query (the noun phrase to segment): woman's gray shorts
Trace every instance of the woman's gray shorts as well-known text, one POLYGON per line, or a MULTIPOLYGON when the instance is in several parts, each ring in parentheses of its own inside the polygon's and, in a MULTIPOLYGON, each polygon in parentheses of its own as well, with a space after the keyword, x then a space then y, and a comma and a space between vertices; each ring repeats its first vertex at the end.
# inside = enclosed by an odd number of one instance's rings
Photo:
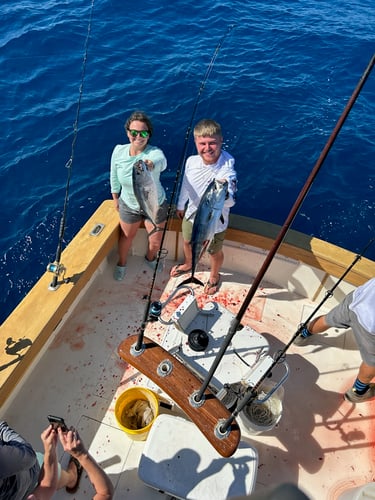
POLYGON ((346 296, 342 302, 335 307, 327 314, 325 318, 328 325, 339 328, 351 328, 352 330, 362 358, 365 363, 370 366, 375 366, 375 336, 362 327, 358 320, 356 315, 349 307, 353 299, 353 291, 346 296))
MULTIPOLYGON (((141 210, 134 210, 128 207, 122 199, 123 198, 119 198, 119 214, 121 221, 122 221, 128 224, 131 224, 139 222, 147 218, 146 214, 141 210)), ((157 224, 161 224, 167 220, 168 210, 168 202, 165 200, 159 208, 155 222, 157 224)))

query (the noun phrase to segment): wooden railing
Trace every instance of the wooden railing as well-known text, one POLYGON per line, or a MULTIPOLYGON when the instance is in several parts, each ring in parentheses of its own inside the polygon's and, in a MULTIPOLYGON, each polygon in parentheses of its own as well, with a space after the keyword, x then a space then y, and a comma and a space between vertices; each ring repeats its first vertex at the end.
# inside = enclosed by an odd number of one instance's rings
POLYGON ((88 282, 99 265, 117 242, 119 228, 118 217, 112 201, 108 200, 103 203, 62 253, 61 262, 66 268, 65 277, 71 280, 67 283, 63 283, 54 291, 49 290, 49 286, 52 281, 53 276, 49 271, 44 274, 0 327, 0 406, 3 404, 39 353, 43 350, 51 335, 79 294, 88 282), (103 230, 96 236, 89 234, 99 224, 103 224, 103 230))
MULTIPOLYGON (((0 327, 0 406, 2 406, 39 354, 43 352, 52 334, 99 266, 116 244, 119 230, 118 215, 114 208, 112 200, 106 200, 102 204, 69 244, 62 254, 61 262, 66 268, 66 275, 71 281, 62 284, 54 291, 48 290, 53 277, 50 272, 45 273, 0 327), (103 224, 103 230, 96 236, 89 234, 99 224, 103 224)), ((279 254, 322 270, 328 275, 339 277, 355 258, 355 254, 315 238, 309 237, 294 231, 289 231, 279 250, 279 254)), ((278 226, 253 219, 237 216, 231 216, 230 227, 227 232, 226 240, 266 250, 270 249, 279 230, 278 226)), ((347 276, 346 281, 357 286, 375 276, 375 262, 363 257, 347 276)), ((174 244, 175 260, 177 257, 178 247, 181 237, 179 220, 173 218, 169 225, 169 231, 175 233, 174 244)))

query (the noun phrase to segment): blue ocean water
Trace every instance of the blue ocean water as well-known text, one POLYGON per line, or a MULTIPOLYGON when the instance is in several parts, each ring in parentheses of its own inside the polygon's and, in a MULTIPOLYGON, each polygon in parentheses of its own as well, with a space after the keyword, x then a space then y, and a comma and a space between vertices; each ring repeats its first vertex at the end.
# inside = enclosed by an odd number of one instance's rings
MULTIPOLYGON (((216 0, 130 3, 123 0, 26 0, 18 2, 2 0, 0 35, 0 118, 1 132, 0 193, 1 197, 0 276, 3 291, 0 308, 0 323, 24 296, 55 257, 68 174, 71 170, 65 240, 67 244, 101 201, 109 197, 109 161, 113 146, 126 141, 123 129, 125 118, 135 109, 143 109, 153 118, 155 130, 152 142, 163 148, 169 162, 163 182, 171 194, 184 151, 193 152, 192 142, 185 142, 191 118, 211 117, 222 123, 226 149, 235 156, 239 180, 239 197, 233 212, 282 224, 310 174, 371 58, 375 47, 375 15, 372 1, 306 0, 256 1, 216 0), (65 166, 73 152, 72 169, 65 166), (73 130, 78 117, 77 137, 73 130)), ((293 222, 292 228, 358 252, 374 237, 375 189, 375 69, 370 75, 293 222)), ((365 255, 375 260, 374 244, 365 255)))

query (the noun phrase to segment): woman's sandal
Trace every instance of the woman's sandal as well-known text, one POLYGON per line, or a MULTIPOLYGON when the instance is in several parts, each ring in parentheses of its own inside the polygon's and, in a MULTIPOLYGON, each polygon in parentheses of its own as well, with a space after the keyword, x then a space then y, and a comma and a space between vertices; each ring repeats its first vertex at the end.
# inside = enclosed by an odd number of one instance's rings
POLYGON ((211 282, 210 280, 205 284, 204 289, 204 293, 208 294, 209 295, 213 295, 218 291, 220 284, 221 278, 220 274, 218 278, 216 281, 217 282, 211 282))
POLYGON ((189 273, 193 270, 190 269, 186 270, 180 269, 183 264, 178 264, 173 267, 170 272, 170 277, 178 277, 184 274, 189 273))
POLYGON ((81 477, 83 469, 81 465, 77 459, 75 457, 71 456, 69 461, 69 465, 72 461, 75 465, 77 470, 77 477, 75 485, 71 487, 66 486, 65 490, 66 488, 67 493, 72 494, 76 493, 77 489, 78 490, 81 477))

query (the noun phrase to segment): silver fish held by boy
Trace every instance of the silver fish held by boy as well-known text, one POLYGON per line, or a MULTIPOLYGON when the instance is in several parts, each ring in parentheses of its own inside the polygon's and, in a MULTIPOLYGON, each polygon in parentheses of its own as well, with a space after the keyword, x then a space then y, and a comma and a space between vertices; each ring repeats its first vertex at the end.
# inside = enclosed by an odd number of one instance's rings
POLYGON ((198 263, 206 250, 217 231, 218 222, 222 217, 222 213, 228 190, 228 181, 221 182, 215 179, 211 181, 202 197, 195 215, 192 231, 191 245, 192 249, 192 272, 191 277, 182 282, 179 286, 189 283, 195 283, 204 286, 203 283, 194 276, 198 263))
POLYGON ((141 208, 145 215, 153 224, 156 228, 156 221, 157 213, 159 208, 157 187, 154 179, 144 160, 137 160, 133 166, 133 188, 135 196, 141 208))

